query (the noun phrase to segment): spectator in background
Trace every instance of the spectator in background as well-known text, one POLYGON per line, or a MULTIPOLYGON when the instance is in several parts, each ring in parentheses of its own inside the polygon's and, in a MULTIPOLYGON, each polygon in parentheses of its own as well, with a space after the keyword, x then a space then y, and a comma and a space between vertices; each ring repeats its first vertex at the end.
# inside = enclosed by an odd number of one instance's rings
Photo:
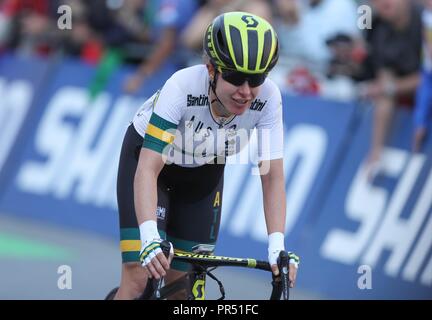
POLYGON ((99 63, 109 49, 121 50, 123 56, 127 58, 129 54, 128 47, 133 42, 141 43, 147 41, 144 19, 144 9, 145 0, 128 0, 118 1, 96 0, 91 1, 75 0, 64 0, 64 3, 71 7, 73 14, 73 29, 63 31, 64 37, 64 41, 63 45, 65 53, 71 55, 80 57, 84 61, 88 63, 95 64, 99 63))
POLYGON ((57 13, 57 8, 60 1, 52 0, 51 1, 45 0, 34 1, 26 0, 5 0, 0 3, 0 47, 13 49, 21 53, 28 54, 46 55, 52 53, 58 47, 58 34, 54 18, 57 13))
POLYGON ((125 86, 126 91, 132 93, 137 91, 143 83, 146 78, 150 76, 167 61, 169 57, 180 69, 185 63, 181 55, 181 46, 178 42, 179 35, 185 27, 197 9, 198 4, 196 0, 160 0, 155 3, 155 19, 151 34, 154 36, 154 48, 150 54, 140 65, 137 71, 130 77, 126 79, 125 86))
POLYGON ((275 0, 277 18, 275 23, 280 35, 281 49, 281 54, 299 57, 312 64, 324 72, 331 57, 331 53, 327 45, 327 40, 339 34, 343 34, 353 39, 359 38, 360 34, 357 24, 357 8, 354 0, 310 0, 306 1, 294 0, 275 0))
POLYGON ((6 50, 7 45, 9 38, 10 31, 11 25, 11 15, 6 8, 5 3, 4 1, 0 1, 0 53, 1 53, 6 50))
POLYGON ((376 15, 373 20, 373 28, 366 31, 366 38, 368 49, 368 57, 365 62, 366 78, 371 79, 362 85, 360 92, 361 97, 370 99, 374 105, 374 121, 371 145, 367 159, 367 170, 369 178, 373 178, 378 169, 379 161, 394 110, 396 106, 413 104, 413 95, 418 84, 420 63, 421 41, 421 10, 409 0, 371 0, 376 15))
POLYGON ((300 23, 301 15, 304 14, 304 6, 302 6, 302 2, 298 0, 274 0, 275 8, 275 23, 276 27, 279 31, 280 37, 280 52, 286 56, 300 55, 303 54, 303 50, 296 44, 302 43, 300 28, 300 23), (294 43, 297 45, 292 45, 294 43))
MULTIPOLYGON (((281 53, 281 63, 275 72, 280 79, 275 80, 289 92, 305 95, 330 94, 341 91, 338 82, 331 86, 326 76, 342 75, 347 77, 355 71, 357 61, 353 60, 354 56, 350 51, 354 51, 358 41, 361 37, 357 24, 357 7, 354 0, 275 0, 275 26, 280 35, 281 53), (340 36, 349 40, 344 42, 340 40, 340 36)), ((338 93, 337 96, 349 96, 349 94, 342 95, 338 93)), ((347 82, 352 83, 348 78, 347 82)))
MULTIPOLYGON (((73 14, 72 29, 62 31, 63 39, 62 49, 64 53, 68 55, 78 57, 84 62, 92 64, 97 64, 102 57, 104 49, 104 42, 102 37, 93 26, 91 21, 98 26, 98 19, 94 17, 96 12, 105 11, 104 3, 96 0, 91 7, 83 1, 79 0, 67 0, 63 3, 70 6, 73 14)), ((103 25, 103 21, 99 23, 103 25)))
POLYGON ((149 33, 149 23, 146 16, 148 14, 152 14, 151 7, 146 0, 124 0, 121 6, 112 8, 115 12, 113 24, 107 35, 109 41, 107 41, 110 46, 120 46, 127 51, 127 48, 130 43, 149 43, 151 40, 151 36, 149 33))
POLYGON ((73 55, 81 57, 84 61, 92 63, 100 63, 102 58, 110 49, 118 52, 124 62, 135 63, 141 62, 143 57, 147 56, 153 41, 151 36, 154 12, 154 8, 158 3, 159 0, 121 0, 117 1, 99 0, 92 1, 74 0, 65 0, 67 5, 71 6, 73 13, 73 29, 66 32, 67 35, 65 45, 66 52, 73 55))
POLYGON ((424 0, 425 8, 422 18, 423 22, 423 62, 420 86, 418 88, 416 98, 416 103, 414 115, 414 123, 413 152, 420 152, 422 144, 425 139, 431 121, 432 99, 432 0, 424 0))
POLYGON ((108 47, 120 48, 132 33, 137 34, 139 29, 134 25, 132 28, 133 20, 130 13, 127 18, 124 13, 131 12, 146 0, 125 0, 119 1, 97 0, 88 1, 80 0, 42 0, 38 1, 22 0, 5 0, 0 5, 0 49, 10 49, 31 54, 41 54, 46 55, 60 51, 67 55, 79 57, 85 62, 95 64, 99 63, 108 47), (72 29, 61 30, 56 26, 59 15, 57 11, 62 4, 70 7, 72 11, 72 29), (113 7, 116 2, 123 10, 113 7), (128 24, 123 23, 128 18, 128 24))
POLYGON ((233 11, 242 11, 251 13, 259 16, 265 19, 271 23, 272 19, 272 14, 270 5, 266 1, 260 0, 208 0, 206 4, 202 6, 191 20, 187 27, 181 35, 181 40, 184 46, 199 53, 202 53, 202 42, 203 36, 207 27, 215 17, 222 13, 233 11))
POLYGON ((159 1, 157 0, 120 0, 118 1, 106 1, 108 7, 112 15, 108 26, 104 29, 103 38, 106 46, 120 50, 123 61, 127 63, 135 64, 142 63, 143 57, 147 57, 150 53, 153 45, 152 31, 152 27, 154 23, 155 7, 159 1))
POLYGON ((332 58, 330 59, 327 71, 328 78, 332 78, 335 76, 344 76, 356 80, 358 75, 361 71, 361 66, 366 54, 363 43, 352 38, 346 34, 340 33, 326 41, 331 53, 332 58))

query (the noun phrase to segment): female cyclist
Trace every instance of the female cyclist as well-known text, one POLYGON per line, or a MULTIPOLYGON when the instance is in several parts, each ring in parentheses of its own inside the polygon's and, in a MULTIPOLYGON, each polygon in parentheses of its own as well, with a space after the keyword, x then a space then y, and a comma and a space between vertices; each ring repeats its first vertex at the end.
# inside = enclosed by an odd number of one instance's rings
MULTIPOLYGON (((283 167, 283 129, 281 95, 279 89, 267 76, 278 60, 278 40, 275 31, 267 21, 255 15, 243 12, 229 12, 216 17, 207 29, 204 38, 205 64, 193 66, 174 73, 160 90, 144 103, 135 116, 125 135, 121 153, 118 175, 118 201, 120 220, 121 246, 123 263, 120 287, 115 295, 116 299, 134 299, 144 291, 148 277, 159 278, 164 276, 167 283, 183 275, 188 266, 167 260, 161 251, 160 243, 165 237, 177 249, 190 252, 198 248, 204 248, 213 253, 218 233, 221 211, 225 157, 240 151, 243 146, 238 136, 246 131, 247 142, 252 129, 257 129, 266 225, 269 237, 269 261, 275 274, 279 273, 276 263, 277 256, 284 247, 285 214, 286 210, 283 167)), ((298 258, 293 254, 290 261, 289 277, 294 285, 297 270, 298 258)))

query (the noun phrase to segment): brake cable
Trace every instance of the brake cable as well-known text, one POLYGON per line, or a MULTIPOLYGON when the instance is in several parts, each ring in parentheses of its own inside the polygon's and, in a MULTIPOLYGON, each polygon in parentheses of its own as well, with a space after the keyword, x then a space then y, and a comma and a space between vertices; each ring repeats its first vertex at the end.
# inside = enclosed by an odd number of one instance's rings
POLYGON ((216 300, 224 300, 225 298, 225 290, 223 285, 221 281, 216 278, 211 272, 212 271, 213 271, 218 267, 214 267, 214 268, 205 271, 208 276, 214 280, 218 284, 221 295, 221 297, 216 300))

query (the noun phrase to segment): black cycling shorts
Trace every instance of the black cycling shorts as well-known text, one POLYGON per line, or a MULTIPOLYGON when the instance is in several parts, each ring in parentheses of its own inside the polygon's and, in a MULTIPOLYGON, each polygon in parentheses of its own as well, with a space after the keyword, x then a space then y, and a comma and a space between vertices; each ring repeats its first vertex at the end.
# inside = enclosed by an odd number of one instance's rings
MULTIPOLYGON (((207 164, 199 167, 187 168, 172 164, 164 166, 159 176, 157 185, 158 189, 157 219, 159 232, 161 237, 171 241, 176 249, 188 252, 192 252, 198 248, 213 252, 218 234, 221 214, 224 164, 207 164)), ((138 262, 141 245, 139 229, 134 206, 134 178, 142 145, 143 139, 131 124, 127 130, 123 143, 121 151, 117 181, 117 195, 120 225, 120 242, 123 263, 128 262, 138 262)), ((188 268, 187 264, 173 262, 171 267, 185 272, 188 268)))

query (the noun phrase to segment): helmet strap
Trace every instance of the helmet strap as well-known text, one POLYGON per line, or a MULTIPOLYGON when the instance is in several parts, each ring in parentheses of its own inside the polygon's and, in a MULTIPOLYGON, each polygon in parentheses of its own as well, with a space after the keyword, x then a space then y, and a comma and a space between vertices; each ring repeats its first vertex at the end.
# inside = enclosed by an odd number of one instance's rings
POLYGON ((216 98, 211 101, 211 105, 214 103, 212 102, 216 102, 219 108, 225 116, 226 117, 228 117, 232 115, 220 100, 217 95, 216 92, 216 84, 218 76, 219 73, 215 70, 215 75, 213 80, 210 80, 210 87, 212 90, 215 97, 216 98))

